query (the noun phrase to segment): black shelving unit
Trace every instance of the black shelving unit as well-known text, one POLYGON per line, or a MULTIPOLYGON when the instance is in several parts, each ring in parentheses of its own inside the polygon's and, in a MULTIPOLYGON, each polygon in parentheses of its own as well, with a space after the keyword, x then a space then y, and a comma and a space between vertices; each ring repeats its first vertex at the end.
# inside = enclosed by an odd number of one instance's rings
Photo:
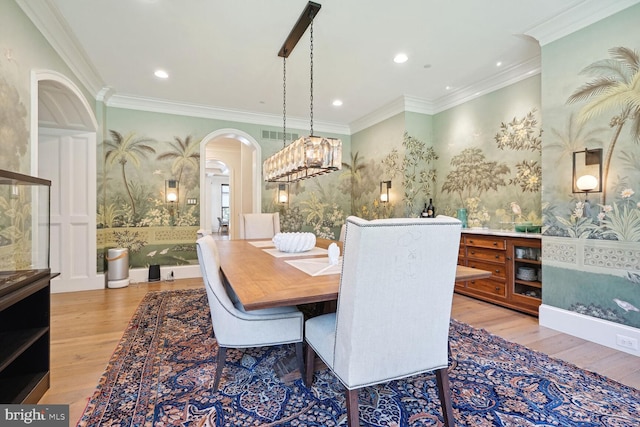
POLYGON ((0 403, 18 404, 23 403, 37 403, 49 387, 50 357, 50 272, 46 269, 33 274, 29 274, 28 278, 14 285, 13 290, 0 296, 0 403))

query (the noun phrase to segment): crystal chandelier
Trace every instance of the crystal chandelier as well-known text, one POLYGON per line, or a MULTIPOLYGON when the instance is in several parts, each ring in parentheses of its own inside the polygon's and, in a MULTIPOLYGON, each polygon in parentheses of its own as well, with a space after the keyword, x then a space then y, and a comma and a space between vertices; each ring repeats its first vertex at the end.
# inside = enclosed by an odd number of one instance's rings
POLYGON ((283 57, 283 149, 266 159, 263 164, 264 180, 270 182, 293 182, 321 175, 341 169, 342 161, 342 143, 340 139, 317 136, 313 135, 313 20, 322 5, 313 2, 309 2, 282 47, 278 55, 283 57), (301 36, 310 24, 310 135, 299 139, 286 146, 286 59, 301 36))

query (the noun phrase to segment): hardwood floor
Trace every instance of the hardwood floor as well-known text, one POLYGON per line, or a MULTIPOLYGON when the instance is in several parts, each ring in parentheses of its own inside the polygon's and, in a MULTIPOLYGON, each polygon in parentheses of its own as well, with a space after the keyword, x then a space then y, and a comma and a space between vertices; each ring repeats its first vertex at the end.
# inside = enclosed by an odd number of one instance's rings
MULTIPOLYGON (((51 295, 51 387, 39 403, 70 404, 70 425, 75 425, 79 419, 124 331, 140 302, 148 291, 178 289, 199 288, 203 286, 201 279, 184 279, 171 282, 165 282, 133 284, 125 288, 55 294, 51 295)), ((494 334, 557 358, 565 360, 583 368, 594 371, 634 388, 640 388, 640 365, 638 357, 538 326, 537 318, 456 294, 454 298, 452 317, 475 327, 485 329, 494 334)))

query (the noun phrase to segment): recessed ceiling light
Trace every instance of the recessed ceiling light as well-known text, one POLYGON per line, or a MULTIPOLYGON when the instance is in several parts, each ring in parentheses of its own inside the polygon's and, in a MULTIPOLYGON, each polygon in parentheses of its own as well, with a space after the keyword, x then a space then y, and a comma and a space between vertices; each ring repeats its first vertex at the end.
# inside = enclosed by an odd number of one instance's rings
POLYGON ((501 63, 503 62, 499 61, 497 63, 496 61, 496 66, 499 67, 503 64, 501 63))
POLYGON ((341 100, 337 99, 332 102, 332 105, 338 107, 338 106, 342 106, 343 104, 343 102, 341 100))
POLYGON ((398 53, 394 58, 394 62, 400 64, 406 62, 408 59, 407 55, 403 53, 398 53))
POLYGON ((451 86, 446 86, 445 88, 446 90, 450 90, 451 88, 451 86))
POLYGON ((169 75, 166 71, 162 70, 156 70, 154 73, 155 76, 162 79, 166 79, 170 76, 169 75))

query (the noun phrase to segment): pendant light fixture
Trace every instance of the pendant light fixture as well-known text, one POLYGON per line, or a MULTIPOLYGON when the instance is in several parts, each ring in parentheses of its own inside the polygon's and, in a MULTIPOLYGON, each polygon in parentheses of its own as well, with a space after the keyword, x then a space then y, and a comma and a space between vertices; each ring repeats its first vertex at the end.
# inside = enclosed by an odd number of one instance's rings
POLYGON ((284 58, 283 63, 283 149, 266 159, 263 164, 264 180, 271 182, 293 182, 321 175, 341 169, 342 161, 342 143, 340 139, 317 136, 313 135, 313 20, 322 5, 312 2, 308 3, 280 50, 278 55, 284 58), (309 26, 310 26, 310 134, 286 145, 286 59, 309 26))

